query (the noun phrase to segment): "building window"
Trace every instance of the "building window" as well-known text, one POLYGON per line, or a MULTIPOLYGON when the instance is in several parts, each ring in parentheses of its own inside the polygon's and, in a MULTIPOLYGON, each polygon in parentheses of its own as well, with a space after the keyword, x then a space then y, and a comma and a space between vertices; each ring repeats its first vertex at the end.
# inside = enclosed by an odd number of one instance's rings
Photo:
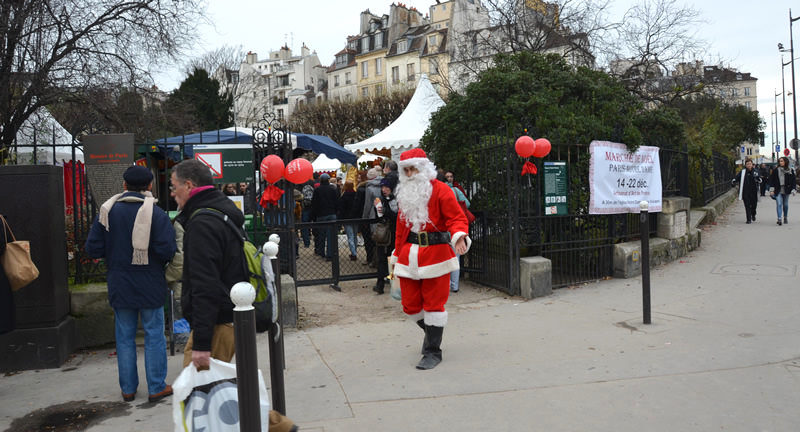
POLYGON ((335 75, 334 78, 334 86, 337 87, 340 85, 339 76, 340 75, 335 75))
POLYGON ((375 95, 377 96, 381 96, 383 93, 383 85, 381 84, 377 84, 375 87, 375 95))
POLYGON ((346 72, 345 75, 345 84, 351 84, 351 74, 350 72, 346 72))
POLYGON ((399 53, 403 53, 407 51, 407 40, 402 40, 398 42, 397 48, 397 52, 399 53))
POLYGON ((382 75, 382 58, 379 58, 375 59, 375 71, 376 71, 375 75, 378 76, 382 75))
POLYGON ((391 72, 391 76, 392 82, 393 84, 397 84, 399 81, 399 67, 397 66, 393 66, 391 72))
POLYGON ((439 72, 438 63, 437 61, 432 59, 432 60, 429 61, 429 73, 432 74, 438 74, 439 72))
POLYGON ((415 81, 415 65, 416 64, 412 63, 407 65, 407 80, 410 81, 415 81))
POLYGON ((430 36, 429 37, 429 46, 431 47, 435 47, 437 44, 437 38, 435 34, 430 36))
POLYGON ((747 101, 745 103, 745 107, 749 110, 751 110, 752 109, 751 104, 751 102, 747 101))
POLYGON ((744 90, 744 95, 746 96, 750 96, 750 87, 745 87, 744 90))
POLYGON ((362 97, 364 98, 368 98, 369 96, 369 91, 368 87, 363 87, 362 90, 362 97))
POLYGON ((361 52, 365 52, 369 51, 369 38, 367 37, 365 37, 361 39, 361 52))
POLYGON ((375 48, 377 49, 383 47, 383 33, 381 32, 379 32, 375 34, 375 48))
POLYGON ((284 117, 284 111, 283 109, 279 109, 278 108, 277 113, 278 118, 282 120, 284 117))
POLYGON ((362 78, 367 78, 368 76, 368 62, 365 61, 361 63, 362 74, 362 78))

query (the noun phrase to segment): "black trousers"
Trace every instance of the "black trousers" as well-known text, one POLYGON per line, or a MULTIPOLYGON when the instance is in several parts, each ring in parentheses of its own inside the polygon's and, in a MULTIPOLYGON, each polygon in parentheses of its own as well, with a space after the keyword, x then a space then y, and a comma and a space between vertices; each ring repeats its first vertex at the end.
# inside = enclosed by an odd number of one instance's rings
POLYGON ((749 221, 755 219, 758 200, 757 195, 752 197, 743 197, 743 200, 746 212, 746 220, 749 221))

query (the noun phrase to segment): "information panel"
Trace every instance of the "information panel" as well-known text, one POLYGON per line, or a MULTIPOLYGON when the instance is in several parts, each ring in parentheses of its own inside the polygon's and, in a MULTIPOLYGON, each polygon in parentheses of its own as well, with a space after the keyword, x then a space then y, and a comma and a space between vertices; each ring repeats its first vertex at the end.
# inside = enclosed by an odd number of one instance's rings
POLYGON ((568 186, 567 165, 565 161, 546 161, 543 163, 544 183, 544 215, 564 215, 568 214, 567 196, 568 194, 568 186))
POLYGON ((590 214, 640 213, 640 201, 648 201, 649 212, 660 212, 662 208, 662 188, 658 147, 642 146, 634 153, 630 153, 624 144, 601 141, 593 141, 590 145, 591 158, 589 175, 590 189, 590 214))
POLYGON ((254 182, 253 155, 252 145, 248 144, 193 144, 194 158, 201 161, 210 168, 215 184, 243 182, 254 182))

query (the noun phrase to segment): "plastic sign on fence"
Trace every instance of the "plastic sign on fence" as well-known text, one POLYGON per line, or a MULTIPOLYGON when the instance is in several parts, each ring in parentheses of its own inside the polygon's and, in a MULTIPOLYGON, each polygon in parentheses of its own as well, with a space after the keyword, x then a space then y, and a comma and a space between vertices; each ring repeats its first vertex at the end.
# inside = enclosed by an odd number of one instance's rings
POLYGON ((568 196, 568 186, 567 165, 565 161, 543 161, 544 189, 544 207, 545 215, 564 215, 568 214, 567 196, 568 196))
POLYGON ((658 147, 642 146, 634 153, 630 153, 624 144, 601 141, 593 141, 590 145, 590 168, 589 172, 590 194, 589 213, 597 214, 640 213, 639 203, 644 200, 649 203, 649 212, 660 212, 662 208, 662 188, 658 147))

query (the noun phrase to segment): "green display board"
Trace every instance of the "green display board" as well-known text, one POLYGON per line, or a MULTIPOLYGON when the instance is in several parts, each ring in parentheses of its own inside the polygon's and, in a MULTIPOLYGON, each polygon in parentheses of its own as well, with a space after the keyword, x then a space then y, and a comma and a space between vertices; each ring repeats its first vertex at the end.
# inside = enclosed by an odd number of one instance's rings
POLYGON ((245 182, 254 182, 253 153, 252 145, 248 144, 193 144, 194 158, 199 160, 208 166, 211 171, 215 184, 245 182))
POLYGON ((568 186, 567 165, 565 161, 546 161, 543 163, 544 183, 544 215, 566 215, 568 212, 567 198, 568 192, 568 186))

